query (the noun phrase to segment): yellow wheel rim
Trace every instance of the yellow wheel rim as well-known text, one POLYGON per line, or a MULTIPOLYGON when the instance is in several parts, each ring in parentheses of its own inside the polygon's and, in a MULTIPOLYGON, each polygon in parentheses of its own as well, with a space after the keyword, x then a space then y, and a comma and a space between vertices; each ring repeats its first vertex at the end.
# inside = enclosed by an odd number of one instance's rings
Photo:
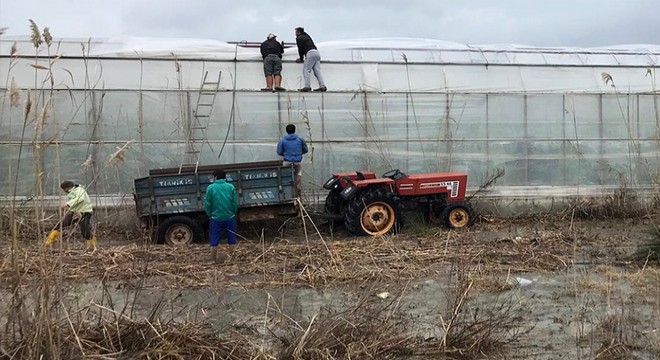
POLYGON ((396 216, 393 209, 389 204, 382 202, 376 202, 368 205, 362 212, 360 219, 360 223, 363 230, 368 234, 374 236, 382 235, 388 233, 394 225, 396 220, 396 216))
POLYGON ((192 242, 193 234, 192 230, 188 226, 182 225, 174 225, 169 228, 166 233, 166 239, 165 237, 167 243, 173 245, 184 245, 188 244, 192 242))
POLYGON ((450 211, 449 217, 449 222, 452 228, 460 228, 464 227, 468 224, 469 220, 469 215, 466 209, 461 208, 457 208, 450 211))

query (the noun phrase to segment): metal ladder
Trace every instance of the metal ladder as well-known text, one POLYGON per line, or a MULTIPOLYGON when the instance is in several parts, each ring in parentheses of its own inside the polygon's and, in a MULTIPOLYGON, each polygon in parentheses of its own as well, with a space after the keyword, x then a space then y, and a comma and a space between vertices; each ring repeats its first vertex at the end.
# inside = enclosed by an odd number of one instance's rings
POLYGON ((186 130, 186 147, 179 170, 180 174, 183 168, 194 167, 194 171, 197 172, 201 150, 204 142, 213 150, 206 136, 206 132, 217 94, 221 77, 221 71, 218 72, 217 81, 208 81, 209 74, 206 70, 202 79, 192 119, 188 123, 188 127, 186 130))

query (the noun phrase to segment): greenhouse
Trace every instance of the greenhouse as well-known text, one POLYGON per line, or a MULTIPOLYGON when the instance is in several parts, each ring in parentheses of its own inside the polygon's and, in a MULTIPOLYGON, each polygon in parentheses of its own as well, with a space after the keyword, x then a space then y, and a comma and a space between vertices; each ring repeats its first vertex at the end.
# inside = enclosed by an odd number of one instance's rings
POLYGON ((524 198, 596 195, 623 185, 643 189, 654 187, 660 156, 660 121, 656 85, 660 46, 632 45, 598 48, 539 48, 517 45, 471 46, 434 40, 395 38, 326 42, 318 44, 322 59, 322 69, 329 91, 325 93, 302 93, 295 90, 301 87, 302 65, 296 63, 296 46, 284 50, 283 86, 291 91, 273 93, 258 91, 264 84, 260 51, 246 43, 231 44, 212 40, 123 38, 111 39, 62 39, 35 48, 28 38, 0 38, 0 196, 58 195, 58 179, 68 178, 86 184, 99 201, 131 201, 133 180, 155 169, 194 163, 205 165, 279 159, 274 150, 287 124, 293 123, 311 147, 303 166, 303 188, 309 200, 321 197, 323 181, 336 171, 371 170, 379 173, 396 168, 408 173, 467 171, 474 189, 489 175, 501 168, 506 173, 489 193, 494 196, 524 198), (213 95, 203 99, 206 83, 214 84, 213 95), (208 116, 201 116, 201 104, 209 105, 208 116), (26 99, 30 98, 31 108, 26 116, 26 99))

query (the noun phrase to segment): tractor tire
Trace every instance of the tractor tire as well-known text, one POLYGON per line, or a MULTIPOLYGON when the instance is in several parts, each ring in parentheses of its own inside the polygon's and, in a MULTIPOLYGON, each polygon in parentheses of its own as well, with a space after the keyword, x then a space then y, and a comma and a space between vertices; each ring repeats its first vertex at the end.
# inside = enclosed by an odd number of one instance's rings
POLYGON ((473 225, 475 220, 474 210, 469 205, 463 204, 449 204, 444 210, 442 216, 444 220, 446 227, 450 229, 458 229, 467 227, 473 225))
POLYGON ((184 246, 201 240, 202 236, 202 231, 196 222, 188 216, 172 216, 160 223, 158 229, 158 243, 162 244, 165 243, 174 246, 184 246))
POLYGON ((344 214, 344 225, 349 232, 354 235, 359 235, 359 219, 356 221, 352 219, 357 219, 357 215, 353 214, 359 214, 360 210, 359 208, 363 201, 364 193, 359 194, 349 201, 344 214))
POLYGON ((334 214, 338 215, 341 214, 342 208, 344 201, 341 197, 341 191, 332 190, 327 196, 325 200, 324 209, 325 213, 334 214))
POLYGON ((378 236, 397 232, 403 224, 403 219, 398 197, 393 194, 382 189, 376 189, 368 191, 352 200, 345 215, 345 223, 347 228, 352 234, 362 236, 378 236))

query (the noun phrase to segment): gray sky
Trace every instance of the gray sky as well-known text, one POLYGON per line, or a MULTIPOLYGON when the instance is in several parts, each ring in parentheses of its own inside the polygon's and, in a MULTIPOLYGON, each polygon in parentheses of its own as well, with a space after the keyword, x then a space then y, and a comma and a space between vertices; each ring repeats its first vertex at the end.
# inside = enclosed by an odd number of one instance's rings
POLYGON ((29 18, 33 18, 40 28, 48 25, 54 37, 108 37, 126 35, 138 36, 203 38, 227 41, 262 41, 269 32, 277 33, 279 40, 294 41, 293 28, 303 25, 316 42, 371 37, 412 37, 437 39, 471 44, 510 43, 540 46, 578 46, 585 47, 635 43, 660 44, 659 0, 391 0, 370 1, 346 0, 288 0, 270 1, 240 0, 0 0, 0 27, 9 27, 6 35, 23 35, 29 33, 29 18))

